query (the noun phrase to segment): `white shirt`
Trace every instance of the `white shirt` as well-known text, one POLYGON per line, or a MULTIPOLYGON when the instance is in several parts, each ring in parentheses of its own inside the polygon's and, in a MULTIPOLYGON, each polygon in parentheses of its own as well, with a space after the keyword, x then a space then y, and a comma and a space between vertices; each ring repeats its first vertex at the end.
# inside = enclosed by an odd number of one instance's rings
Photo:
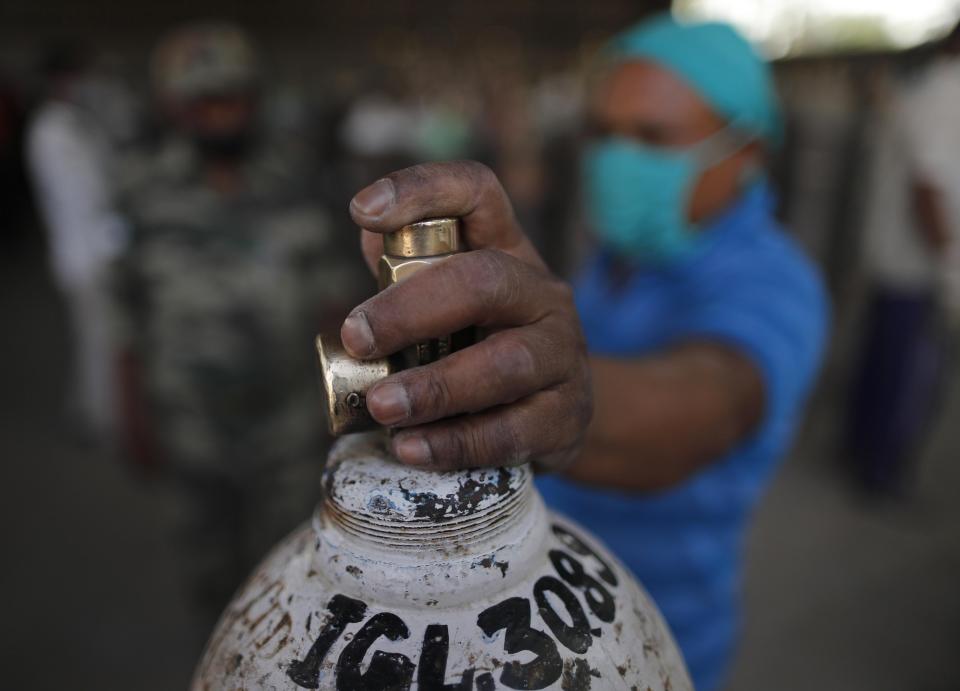
POLYGON ((37 113, 29 128, 26 153, 28 168, 32 177, 39 208, 48 230, 52 269, 58 282, 65 288, 93 279, 123 248, 126 235, 125 224, 114 208, 110 180, 110 147, 104 134, 93 119, 78 106, 62 101, 48 101, 37 113))
POLYGON ((960 58, 949 58, 933 63, 915 84, 903 91, 879 126, 872 165, 867 214, 867 260, 875 275, 885 283, 908 289, 928 289, 940 284, 959 262, 952 259, 960 250, 960 95, 960 58), (914 213, 911 186, 913 179, 923 180, 939 190, 945 203, 947 219, 953 239, 944 259, 937 257, 925 242, 914 213))

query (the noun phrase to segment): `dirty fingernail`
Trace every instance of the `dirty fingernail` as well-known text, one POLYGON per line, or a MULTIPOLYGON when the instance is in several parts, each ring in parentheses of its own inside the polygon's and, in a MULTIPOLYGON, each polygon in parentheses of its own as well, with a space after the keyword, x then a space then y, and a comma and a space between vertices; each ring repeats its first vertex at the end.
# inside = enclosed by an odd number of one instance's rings
POLYGON ((406 464, 414 466, 426 466, 432 463, 432 453, 429 445, 422 436, 412 435, 399 435, 394 438, 393 447, 395 453, 399 460, 406 464))
POLYGON ((368 321, 363 311, 357 311, 350 314, 344 322, 341 329, 341 339, 346 350, 355 357, 362 357, 371 355, 374 351, 375 347, 374 337, 368 321))
POLYGON ((354 197, 351 203, 354 209, 367 216, 374 217, 380 216, 384 212, 393 204, 395 197, 394 185, 391 180, 384 178, 362 190, 354 197))
POLYGON ((378 386, 368 393, 367 400, 368 408, 375 419, 382 424, 387 425, 396 424, 410 417, 410 400, 406 389, 403 385, 396 383, 386 383, 378 386))

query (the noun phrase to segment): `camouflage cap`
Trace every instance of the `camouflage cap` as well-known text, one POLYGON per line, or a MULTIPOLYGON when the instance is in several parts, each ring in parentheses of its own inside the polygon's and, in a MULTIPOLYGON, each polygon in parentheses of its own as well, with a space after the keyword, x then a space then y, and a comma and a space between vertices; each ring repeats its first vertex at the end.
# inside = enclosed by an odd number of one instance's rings
POLYGON ((259 66, 255 50, 247 35, 240 28, 227 24, 191 25, 175 30, 163 38, 154 51, 151 67, 155 89, 163 96, 184 99, 209 94, 255 89, 259 76, 259 66))

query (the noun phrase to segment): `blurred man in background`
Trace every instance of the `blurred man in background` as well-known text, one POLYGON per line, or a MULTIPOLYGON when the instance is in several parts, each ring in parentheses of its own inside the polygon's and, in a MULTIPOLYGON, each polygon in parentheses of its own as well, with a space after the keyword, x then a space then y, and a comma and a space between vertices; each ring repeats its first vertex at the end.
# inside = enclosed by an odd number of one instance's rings
POLYGON ((115 119, 105 116, 115 91, 106 85, 105 76, 97 73, 90 56, 80 45, 64 44, 51 49, 43 64, 47 95, 30 122, 26 154, 38 206, 47 229, 52 274, 65 299, 69 314, 74 363, 68 411, 82 438, 101 442, 112 436, 115 420, 115 384, 112 364, 114 359, 107 266, 122 252, 126 238, 126 225, 116 209, 114 146, 117 132, 115 119))
MULTIPOLYGON (((392 174, 358 193, 351 205, 352 217, 362 228, 383 233, 418 215, 463 215, 467 242, 476 250, 432 268, 357 307, 340 330, 345 347, 357 357, 383 356, 417 336, 462 327, 467 311, 498 329, 484 341, 439 362, 393 375, 368 390, 367 407, 378 422, 400 428, 391 439, 394 452, 403 463, 436 468, 495 465, 532 459, 543 469, 559 472, 538 482, 547 502, 601 537, 647 586, 677 636, 698 690, 718 689, 729 664, 738 627, 741 554, 748 519, 792 437, 821 358, 826 333, 828 305, 819 274, 772 217, 773 195, 764 172, 764 155, 779 139, 778 107, 769 69, 742 37, 725 24, 683 25, 665 15, 621 34, 607 50, 608 68, 592 107, 595 136, 584 165, 589 212, 601 246, 576 284, 576 303, 591 356, 593 419, 586 429, 589 384, 576 327, 568 322, 564 299, 521 231, 502 189, 488 171, 463 163, 425 165, 392 174), (440 314, 433 325, 421 305, 430 304, 440 314), (491 283, 497 288, 483 300, 472 296, 491 283), (517 257, 533 266, 518 269, 517 257)), ((378 238, 363 235, 368 263, 379 253, 378 238)))
POLYGON ((764 171, 765 153, 777 144, 781 128, 770 69, 737 32, 724 24, 681 24, 663 15, 621 34, 607 48, 608 71, 596 93, 591 115, 594 137, 584 163, 587 210, 601 247, 576 283, 577 304, 591 353, 595 412, 582 455, 561 475, 541 479, 541 488, 549 504, 592 529, 631 567, 662 609, 682 648, 698 690, 718 689, 729 664, 737 630, 742 545, 748 519, 790 441, 821 358, 826 331, 827 303, 818 272, 772 218, 773 194, 764 171))
POLYGON ((872 293, 854 390, 847 441, 858 481, 865 490, 881 494, 901 495, 909 478, 909 461, 920 453, 920 446, 932 422, 943 387, 947 350, 945 317, 960 315, 960 180, 960 24, 941 45, 937 56, 917 80, 895 93, 880 124, 871 174, 866 223, 866 255, 872 281, 872 293))
POLYGON ((196 25, 172 33, 157 47, 152 67, 157 98, 170 126, 169 137, 134 176, 123 205, 133 225, 132 245, 122 264, 127 346, 124 364, 126 431, 130 449, 142 463, 163 468, 175 482, 183 508, 184 566, 196 599, 207 618, 197 629, 204 632, 246 573, 273 543, 308 515, 316 496, 324 448, 312 349, 313 336, 325 321, 343 316, 357 283, 343 243, 339 243, 310 183, 316 178, 274 147, 261 119, 261 68, 249 39, 239 30, 228 25, 196 25))

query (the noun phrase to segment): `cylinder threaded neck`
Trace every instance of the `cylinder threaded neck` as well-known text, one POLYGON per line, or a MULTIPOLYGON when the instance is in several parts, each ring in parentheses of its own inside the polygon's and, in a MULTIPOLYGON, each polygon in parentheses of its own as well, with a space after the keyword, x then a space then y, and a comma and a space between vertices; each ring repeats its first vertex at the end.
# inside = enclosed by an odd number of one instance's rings
POLYGON ((382 434, 372 433, 343 438, 331 454, 324 479, 323 518, 352 539, 361 540, 379 549, 423 552, 435 551, 441 556, 464 552, 501 534, 517 523, 529 506, 533 491, 529 467, 482 469, 441 473, 412 469, 391 460, 382 434))

